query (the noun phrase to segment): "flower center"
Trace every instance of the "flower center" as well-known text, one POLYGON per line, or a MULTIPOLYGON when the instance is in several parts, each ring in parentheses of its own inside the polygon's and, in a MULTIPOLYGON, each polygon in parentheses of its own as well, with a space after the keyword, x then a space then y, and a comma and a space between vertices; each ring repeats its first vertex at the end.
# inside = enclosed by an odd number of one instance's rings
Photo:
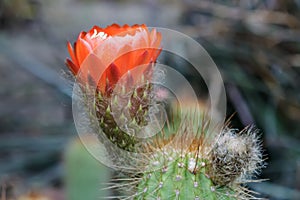
POLYGON ((108 37, 108 34, 104 32, 97 32, 97 31, 95 28, 93 34, 91 37, 91 39, 93 39, 99 37, 104 40, 105 39, 108 37))

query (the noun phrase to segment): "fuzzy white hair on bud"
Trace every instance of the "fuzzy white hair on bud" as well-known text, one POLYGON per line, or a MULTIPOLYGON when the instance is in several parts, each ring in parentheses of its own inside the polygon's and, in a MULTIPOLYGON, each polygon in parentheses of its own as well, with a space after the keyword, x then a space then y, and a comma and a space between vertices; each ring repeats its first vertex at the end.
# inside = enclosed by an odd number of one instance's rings
POLYGON ((258 138, 257 134, 257 130, 253 127, 249 127, 238 133, 237 133, 235 129, 231 129, 227 128, 223 130, 218 140, 212 149, 211 154, 211 160, 212 166, 211 175, 214 182, 221 185, 224 185, 237 182, 247 182, 247 180, 258 173, 263 166, 263 158, 261 145, 258 138))

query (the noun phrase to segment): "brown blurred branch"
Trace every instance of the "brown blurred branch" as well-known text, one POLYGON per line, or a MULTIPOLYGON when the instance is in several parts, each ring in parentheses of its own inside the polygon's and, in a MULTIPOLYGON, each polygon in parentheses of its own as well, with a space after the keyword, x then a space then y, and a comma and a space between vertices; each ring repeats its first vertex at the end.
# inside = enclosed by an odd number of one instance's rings
POLYGON ((229 97, 232 103, 235 108, 242 123, 246 126, 254 123, 254 120, 247 104, 237 87, 233 84, 229 84, 226 86, 226 90, 229 97))
MULTIPOLYGON (((250 10, 244 9, 240 7, 232 7, 216 3, 209 1, 191 1, 186 4, 187 7, 193 10, 197 10, 199 14, 204 13, 206 16, 208 12, 211 16, 216 17, 223 21, 224 25, 228 25, 235 21, 240 21, 244 23, 249 29, 249 30, 258 35, 264 36, 268 36, 269 39, 273 39, 277 41, 299 41, 300 30, 300 20, 290 14, 278 11, 270 10, 261 10, 263 9, 250 10), (275 32, 273 26, 275 25, 285 26, 291 29, 277 29, 275 32)), ((202 32, 206 35, 210 35, 206 31, 202 32)), ((212 35, 216 34, 213 31, 211 34, 212 35)), ((198 33, 201 35, 201 32, 198 33)), ((216 19, 213 21, 217 21, 216 19)))
POLYGON ((287 13, 282 12, 278 11, 268 10, 262 10, 258 9, 254 10, 249 10, 238 7, 227 6, 209 1, 194 1, 187 5, 193 6, 194 9, 198 9, 200 11, 210 12, 214 16, 225 19, 236 20, 244 21, 252 23, 270 23, 277 24, 286 25, 291 28, 296 28, 296 27, 300 28, 300 21, 295 17, 287 13))

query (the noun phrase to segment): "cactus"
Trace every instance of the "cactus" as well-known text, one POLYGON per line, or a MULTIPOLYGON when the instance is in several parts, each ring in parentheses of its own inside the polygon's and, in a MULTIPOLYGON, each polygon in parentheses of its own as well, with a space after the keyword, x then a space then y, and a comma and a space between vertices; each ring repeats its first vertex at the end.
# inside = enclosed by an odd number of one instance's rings
MULTIPOLYGON (((108 168, 99 163, 89 154, 80 141, 77 139, 71 141, 68 145, 64 156, 65 160, 65 167, 66 195, 66 199, 74 200, 93 199, 97 199, 100 197, 104 197, 109 195, 109 191, 102 191, 98 188, 109 180, 109 176, 110 172, 108 168)), ((91 144, 94 142, 90 140, 91 144)))
POLYGON ((152 78, 163 73, 155 70, 155 61, 160 52, 160 43, 161 35, 154 30, 149 32, 145 25, 124 26, 112 25, 104 29, 95 26, 88 33, 81 32, 74 51, 69 43, 69 49, 72 60, 67 60, 67 65, 76 76, 82 68, 78 80, 81 87, 83 105, 87 108, 92 125, 100 141, 108 141, 103 143, 114 166, 119 172, 116 178, 112 180, 112 185, 106 189, 117 189, 119 199, 134 199, 159 200, 170 199, 215 200, 219 199, 228 200, 255 198, 254 194, 244 186, 260 171, 263 166, 262 150, 255 128, 249 127, 240 132, 230 128, 226 125, 220 129, 216 128, 212 130, 208 127, 213 119, 208 119, 203 111, 195 109, 197 104, 191 107, 187 104, 181 105, 181 113, 173 112, 176 108, 172 108, 165 127, 156 134, 151 133, 153 125, 161 123, 160 112, 167 100, 161 97, 157 89, 151 82, 152 78), (96 80, 97 74, 93 74, 94 66, 103 67, 99 60, 106 60, 108 55, 117 57, 108 66, 98 81, 96 80), (92 65, 85 69, 83 58, 91 61, 92 65), (129 53, 121 56, 121 50, 133 48, 129 53), (132 69, 139 65, 143 66, 136 71, 132 69), (99 51, 105 49, 102 45, 110 48, 106 51, 99 51), (98 54, 98 60, 93 57, 94 53, 98 54), (96 49, 100 43, 100 48, 95 51, 90 49, 96 49), (120 52, 114 52, 115 49, 121 49, 120 52), (140 50, 135 51, 136 45, 140 50), (118 31, 120 35, 115 36, 118 31))

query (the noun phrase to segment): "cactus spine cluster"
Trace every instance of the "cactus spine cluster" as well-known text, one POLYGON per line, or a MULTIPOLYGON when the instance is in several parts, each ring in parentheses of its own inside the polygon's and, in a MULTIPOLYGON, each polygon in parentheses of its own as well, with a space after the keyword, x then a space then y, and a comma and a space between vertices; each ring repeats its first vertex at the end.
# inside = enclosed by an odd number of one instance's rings
POLYGON ((134 92, 127 92, 126 88, 123 87, 121 92, 117 95, 104 95, 98 92, 97 92, 95 104, 96 114, 99 124, 104 134, 108 137, 111 142, 115 144, 120 148, 129 151, 134 151, 135 146, 138 141, 135 136, 135 132, 137 132, 138 127, 143 126, 146 124, 147 105, 149 105, 149 92, 151 87, 150 83, 142 86, 134 88, 134 92), (123 124, 128 124, 127 128, 119 126, 123 124), (118 109, 116 108, 123 107, 123 110, 118 109), (111 110, 116 107, 115 112, 111 110))

